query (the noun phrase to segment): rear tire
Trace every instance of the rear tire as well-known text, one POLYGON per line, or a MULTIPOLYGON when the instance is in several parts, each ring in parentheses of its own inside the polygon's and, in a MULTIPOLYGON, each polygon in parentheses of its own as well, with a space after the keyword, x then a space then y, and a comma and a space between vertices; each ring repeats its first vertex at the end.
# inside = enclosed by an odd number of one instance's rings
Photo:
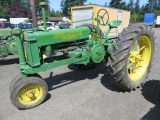
POLYGON ((119 87, 125 90, 133 90, 140 86, 144 83, 147 76, 150 71, 151 67, 151 63, 153 60, 155 49, 155 38, 154 33, 150 27, 146 25, 142 24, 137 24, 139 25, 130 26, 123 31, 118 37, 114 43, 114 45, 110 52, 110 56, 108 60, 110 65, 110 71, 113 76, 113 82, 119 87))

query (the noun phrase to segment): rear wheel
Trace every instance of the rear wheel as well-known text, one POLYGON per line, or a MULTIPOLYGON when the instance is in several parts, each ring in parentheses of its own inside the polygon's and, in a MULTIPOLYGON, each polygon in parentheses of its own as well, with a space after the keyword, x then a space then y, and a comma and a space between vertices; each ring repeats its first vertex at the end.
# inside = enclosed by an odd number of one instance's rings
POLYGON ((114 47, 111 50, 111 54, 108 60, 110 65, 110 70, 114 78, 113 79, 114 83, 119 87, 125 90, 131 90, 135 89, 145 82, 145 80, 151 68, 151 64, 155 50, 155 37, 153 32, 149 26, 143 24, 139 24, 139 25, 130 26, 121 33, 114 43, 114 47))
POLYGON ((14 106, 15 106, 19 109, 27 109, 32 108, 38 105, 43 102, 47 95, 48 91, 48 87, 44 80, 40 79, 42 78, 34 77, 28 77, 26 78, 22 80, 22 79, 17 82, 13 88, 11 92, 10 98, 14 106))

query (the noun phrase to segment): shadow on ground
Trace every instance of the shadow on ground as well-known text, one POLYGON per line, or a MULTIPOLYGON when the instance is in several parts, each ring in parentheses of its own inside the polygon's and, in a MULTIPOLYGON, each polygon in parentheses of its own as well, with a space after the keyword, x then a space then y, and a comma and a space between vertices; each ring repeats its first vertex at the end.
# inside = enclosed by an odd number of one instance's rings
POLYGON ((98 77, 100 75, 98 74, 103 74, 102 78, 100 80, 101 84, 106 88, 112 91, 121 92, 123 91, 121 90, 117 87, 111 82, 112 77, 111 76, 108 72, 108 67, 104 64, 106 63, 100 63, 102 64, 97 64, 95 68, 88 70, 80 71, 75 68, 74 65, 69 65, 68 68, 72 70, 74 70, 63 74, 56 75, 55 76, 53 72, 51 72, 49 77, 44 80, 47 82, 49 89, 49 91, 59 88, 72 83, 87 79, 92 80, 98 77))
POLYGON ((19 59, 17 58, 5 59, 7 58, 0 58, 0 66, 5 65, 15 64, 19 64, 19 59))
POLYGON ((144 85, 142 88, 142 94, 146 100, 154 104, 155 106, 155 107, 150 109, 148 113, 143 116, 141 120, 160 120, 160 81, 158 80, 151 80, 149 81, 145 84, 144 85))

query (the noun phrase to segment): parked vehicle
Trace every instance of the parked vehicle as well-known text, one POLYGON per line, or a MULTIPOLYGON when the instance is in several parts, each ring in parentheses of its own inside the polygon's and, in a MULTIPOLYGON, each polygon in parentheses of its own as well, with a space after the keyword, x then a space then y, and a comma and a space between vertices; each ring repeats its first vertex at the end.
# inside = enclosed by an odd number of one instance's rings
POLYGON ((1 18, 0 17, 0 22, 7 22, 7 19, 1 18))
POLYGON ((66 29, 70 28, 70 24, 60 24, 59 27, 61 29, 66 29))
MULTIPOLYGON (((47 30, 56 30, 60 29, 59 26, 58 27, 55 23, 51 22, 46 22, 47 30)), ((43 23, 39 24, 38 23, 38 27, 42 29, 44 29, 44 27, 43 23)))
POLYGON ((154 18, 155 14, 153 13, 146 13, 144 16, 143 24, 144 23, 148 25, 153 26, 154 26, 154 18))
POLYGON ((16 28, 17 25, 15 24, 10 24, 14 27, 12 28, 16 28))
POLYGON ((158 17, 155 19, 153 18, 155 18, 155 14, 153 13, 146 13, 144 16, 144 21, 143 22, 148 25, 152 26, 154 28, 158 27, 159 25, 160 27, 160 16, 156 16, 158 17))
POLYGON ((15 26, 21 29, 29 29, 33 28, 33 25, 30 23, 20 23, 16 25, 15 26))
POLYGON ((0 22, 0 29, 7 28, 12 28, 13 29, 14 28, 11 23, 7 22, 0 22))
POLYGON ((155 21, 155 27, 159 27, 160 25, 160 16, 157 16, 157 17, 155 21))
POLYGON ((29 19, 27 18, 11 18, 9 19, 10 23, 15 24, 17 24, 29 21, 29 19))

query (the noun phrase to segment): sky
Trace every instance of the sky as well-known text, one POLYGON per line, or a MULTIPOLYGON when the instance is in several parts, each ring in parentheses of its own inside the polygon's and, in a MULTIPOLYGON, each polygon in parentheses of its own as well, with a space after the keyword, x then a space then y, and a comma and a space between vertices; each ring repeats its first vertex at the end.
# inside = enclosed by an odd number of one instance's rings
MULTIPOLYGON (((49 0, 50 2, 50 8, 53 8, 55 11, 60 10, 60 6, 61 0, 49 0)), ((90 3, 91 1, 92 4, 103 5, 104 5, 106 1, 108 5, 109 1, 110 3, 110 0, 86 0, 88 1, 84 4, 90 3)), ((142 5, 147 3, 148 0, 140 0, 140 4, 142 7, 142 5)), ((122 0, 125 1, 128 3, 130 1, 128 0, 122 0)), ((135 1, 136 1, 137 0, 135 0, 135 1)))

